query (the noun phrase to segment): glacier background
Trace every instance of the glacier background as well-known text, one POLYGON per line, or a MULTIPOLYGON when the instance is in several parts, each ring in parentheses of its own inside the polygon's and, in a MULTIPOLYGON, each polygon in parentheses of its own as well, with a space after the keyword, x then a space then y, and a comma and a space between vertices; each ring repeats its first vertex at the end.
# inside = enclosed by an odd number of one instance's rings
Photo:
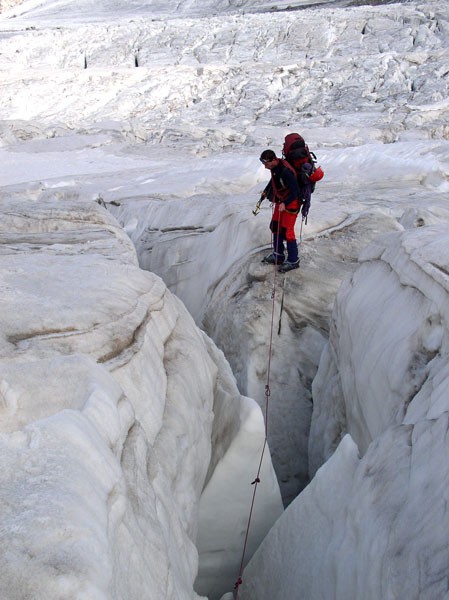
POLYGON ((273 272, 259 263, 270 242, 268 205, 255 217, 251 212, 268 178, 257 158, 267 146, 279 151, 285 133, 300 130, 327 173, 314 195, 309 221, 301 231, 301 270, 280 280, 274 294, 276 325, 273 347, 268 437, 272 463, 265 461, 249 557, 275 524, 245 571, 239 598, 448 598, 446 423, 447 416, 448 150, 449 9, 437 2, 376 3, 320 2, 173 2, 31 2, 12 7, 0 20, 2 96, 0 109, 2 226, 2 444, 3 448, 2 591, 7 598, 195 598, 195 591, 215 599, 232 588, 238 570, 253 477, 264 436, 264 405, 273 272))

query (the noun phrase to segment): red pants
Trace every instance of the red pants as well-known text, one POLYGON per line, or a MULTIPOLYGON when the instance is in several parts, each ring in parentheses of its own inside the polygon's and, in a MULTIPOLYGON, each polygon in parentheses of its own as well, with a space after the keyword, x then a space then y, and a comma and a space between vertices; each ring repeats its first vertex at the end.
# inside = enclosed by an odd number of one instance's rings
MULTIPOLYGON (((288 205, 288 209, 281 212, 279 210, 279 204, 276 203, 273 214, 272 221, 279 224, 279 231, 283 236, 287 242, 296 240, 295 231, 294 229, 300 206, 299 201, 296 200, 288 205), (288 211, 296 211, 293 213, 288 211)), ((277 232, 272 229, 273 233, 277 233, 277 232)))

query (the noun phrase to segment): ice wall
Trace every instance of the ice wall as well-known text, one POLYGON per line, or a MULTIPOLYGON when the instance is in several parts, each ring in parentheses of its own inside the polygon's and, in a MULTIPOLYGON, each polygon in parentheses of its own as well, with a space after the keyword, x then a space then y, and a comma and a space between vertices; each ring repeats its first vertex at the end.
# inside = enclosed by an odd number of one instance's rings
POLYGON ((447 344, 448 318, 447 305, 448 279, 447 224, 427 227, 379 238, 360 254, 360 267, 339 291, 332 322, 332 333, 313 385, 315 409, 312 421, 310 456, 312 472, 316 470, 333 452, 342 434, 349 432, 362 452, 388 427, 403 422, 429 389, 429 384, 447 359, 447 344))
POLYGON ((333 315, 330 339, 313 385, 314 405, 310 442, 312 469, 317 472, 311 483, 286 511, 266 538, 246 570, 239 599, 279 599, 288 597, 345 600, 392 598, 430 599, 447 598, 447 574, 449 555, 446 542, 449 532, 447 513, 449 470, 446 459, 448 419, 449 283, 448 225, 437 225, 381 236, 361 253, 359 268, 343 284, 338 294, 333 315))
MULTIPOLYGON (((0 383, 1 474, 0 587, 2 597, 17 600, 27 597, 106 599, 191 599, 197 596, 193 590, 198 567, 197 537, 202 530, 201 512, 211 511, 209 498, 201 499, 204 484, 216 506, 222 499, 216 487, 226 479, 226 461, 235 461, 235 446, 244 426, 251 428, 250 455, 256 454, 264 440, 263 420, 255 401, 241 397, 224 357, 195 325, 181 302, 169 292, 161 279, 140 269, 132 245, 115 220, 97 203, 45 193, 36 201, 11 192, 2 198, 1 240, 0 383)), ((255 534, 261 538, 282 510, 279 491, 269 459, 264 470, 265 486, 260 489, 259 520, 255 534)), ((233 511, 222 524, 228 530, 234 528, 229 541, 239 547, 243 535, 236 523, 247 517, 246 495, 231 491, 224 500, 233 499, 233 511)), ((241 469, 250 482, 257 465, 240 456, 241 469)), ((208 550, 220 542, 220 517, 216 518, 216 529, 208 538, 208 550)), ((225 566, 237 574, 239 555, 224 561, 225 566)), ((204 572, 216 565, 210 560, 204 572)))

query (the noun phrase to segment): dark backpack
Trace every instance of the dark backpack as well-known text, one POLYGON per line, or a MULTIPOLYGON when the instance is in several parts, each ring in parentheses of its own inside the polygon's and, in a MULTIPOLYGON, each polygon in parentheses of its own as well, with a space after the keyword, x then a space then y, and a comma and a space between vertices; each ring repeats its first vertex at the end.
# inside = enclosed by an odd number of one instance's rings
POLYGON ((297 133, 291 133, 286 136, 284 140, 283 151, 283 156, 296 171, 299 186, 303 186, 308 183, 312 183, 312 193, 315 188, 315 183, 324 177, 324 172, 320 166, 316 166, 317 159, 314 153, 310 151, 305 142, 304 138, 297 133))

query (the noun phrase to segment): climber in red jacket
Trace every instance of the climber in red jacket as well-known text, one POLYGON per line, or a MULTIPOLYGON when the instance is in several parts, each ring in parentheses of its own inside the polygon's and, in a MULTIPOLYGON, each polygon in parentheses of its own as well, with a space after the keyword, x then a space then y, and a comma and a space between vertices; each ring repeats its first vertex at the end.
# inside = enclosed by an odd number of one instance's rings
POLYGON ((282 272, 286 272, 299 267, 298 247, 294 229, 297 216, 301 207, 300 193, 295 170, 286 160, 277 158, 273 150, 267 149, 260 155, 260 160, 271 173, 271 191, 268 195, 268 199, 275 204, 270 227, 273 237, 273 252, 264 258, 262 263, 279 265, 278 270, 282 272), (287 247, 287 260, 285 260, 285 242, 287 247))

